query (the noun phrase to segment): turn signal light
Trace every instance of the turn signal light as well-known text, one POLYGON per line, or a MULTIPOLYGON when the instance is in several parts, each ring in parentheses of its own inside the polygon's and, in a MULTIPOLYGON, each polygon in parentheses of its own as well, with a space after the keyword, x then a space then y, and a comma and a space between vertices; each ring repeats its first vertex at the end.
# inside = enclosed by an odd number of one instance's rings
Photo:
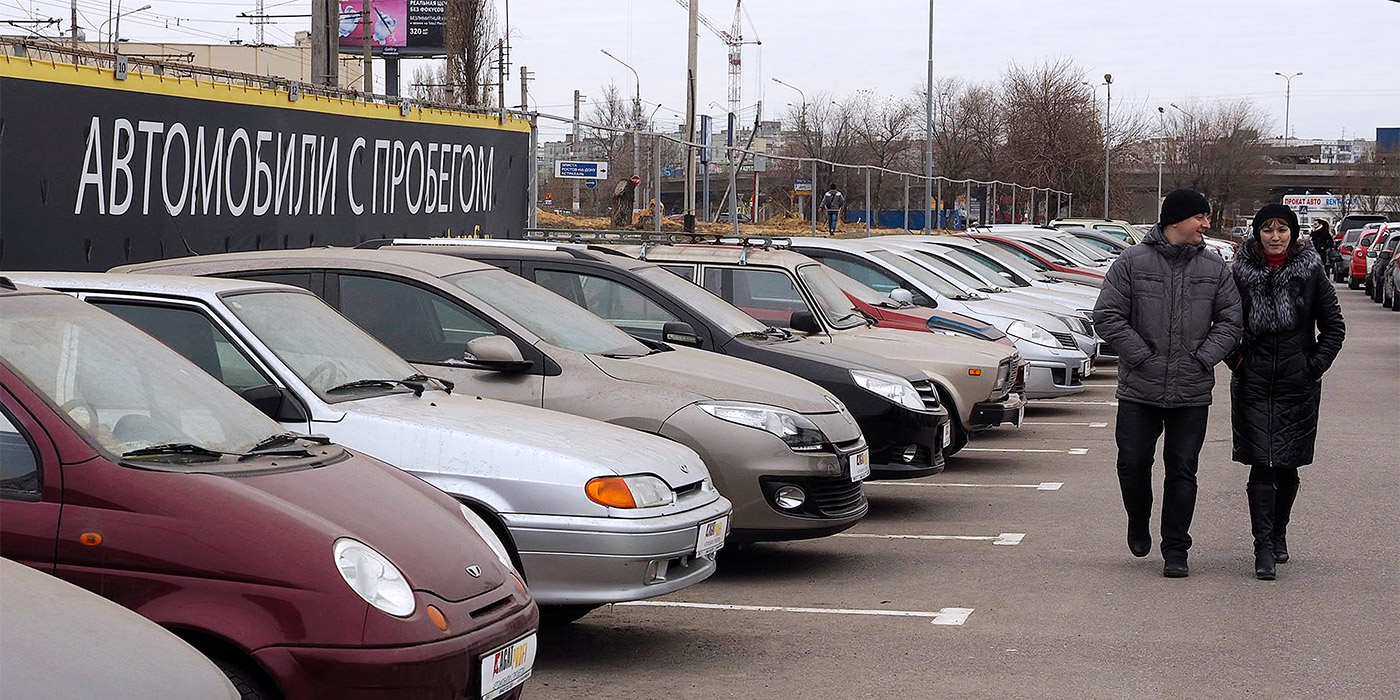
POLYGON ((103 541, 103 537, 100 533, 92 532, 85 532, 80 535, 79 540, 81 544, 89 546, 96 546, 101 545, 103 541))
POLYGON ((447 632, 449 628, 444 615, 439 609, 432 605, 428 605, 426 609, 428 617, 439 630, 443 632, 447 632))
POLYGON ((593 501, 601 505, 619 508, 636 508, 636 503, 631 490, 622 477, 600 477, 590 480, 585 487, 587 496, 593 501))
POLYGON ((968 370, 969 376, 980 376, 983 374, 981 369, 972 368, 968 370))

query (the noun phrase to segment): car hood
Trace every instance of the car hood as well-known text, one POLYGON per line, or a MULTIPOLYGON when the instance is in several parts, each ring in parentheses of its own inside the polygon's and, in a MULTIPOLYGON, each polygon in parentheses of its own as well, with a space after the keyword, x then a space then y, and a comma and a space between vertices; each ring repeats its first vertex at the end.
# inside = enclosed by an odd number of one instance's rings
POLYGON ((923 332, 866 327, 832 333, 832 343, 908 362, 917 365, 930 362, 946 363, 952 362, 964 367, 997 368, 1001 361, 1015 354, 1014 348, 991 341, 923 332))
POLYGON ((615 379, 686 390, 704 399, 742 401, 778 406, 806 414, 834 412, 828 392, 800 377, 756 363, 711 352, 688 348, 674 348, 673 350, 630 359, 611 358, 589 354, 589 359, 602 371, 615 379))
POLYGON ((848 347, 821 342, 814 338, 794 337, 788 340, 760 341, 739 338, 732 342, 749 343, 770 352, 804 360, 834 366, 844 370, 860 369, 884 372, 902 377, 912 382, 927 378, 922 372, 904 362, 848 347))
POLYGON ((506 571, 493 552, 464 518, 454 500, 420 480, 378 460, 351 452, 348 459, 316 468, 239 478, 211 477, 201 498, 249 504, 240 517, 265 532, 284 532, 287 541, 308 551, 287 555, 301 567, 322 562, 333 571, 333 541, 346 536, 370 546, 396 565, 414 589, 430 592, 448 601, 459 601, 491 591, 506 582, 506 571), (296 534, 298 525, 319 531, 323 536, 308 548, 296 534), (466 569, 479 566, 480 577, 467 576, 466 569))
MULTIPOLYGON (((1050 331, 1061 332, 1072 330, 1064 322, 1047 312, 1046 305, 1031 299, 1003 300, 996 298, 1004 295, 996 295, 987 299, 964 301, 970 315, 996 326, 1005 333, 1012 320, 1021 320, 1041 326, 1050 331)), ((1056 310, 1069 316, 1077 313, 1073 309, 1065 307, 1056 310)))
MULTIPOLYGON (((698 455, 682 445, 634 430, 560 412, 467 395, 430 392, 418 397, 406 392, 334 404, 348 415, 338 424, 315 424, 341 443, 373 455, 414 473, 483 479, 510 486, 518 498, 537 488, 556 487, 577 499, 584 499, 583 484, 596 476, 647 473, 663 478, 674 490, 709 476, 698 455)), ((562 513, 559 505, 535 504, 542 509, 524 512, 562 513)))

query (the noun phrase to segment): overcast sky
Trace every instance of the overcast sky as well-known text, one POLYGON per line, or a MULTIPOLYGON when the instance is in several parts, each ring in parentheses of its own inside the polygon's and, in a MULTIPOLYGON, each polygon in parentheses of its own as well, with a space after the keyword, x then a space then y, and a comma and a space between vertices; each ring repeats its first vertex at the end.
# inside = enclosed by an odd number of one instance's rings
MULTIPOLYGON (((1247 97, 1274 116, 1273 134, 1284 133, 1285 81, 1273 73, 1304 73, 1293 81, 1291 131, 1298 138, 1374 137, 1377 126, 1400 126, 1400 2, 1384 0, 945 0, 936 3, 935 58, 936 76, 992 82, 1012 63, 1032 64, 1067 55, 1099 83, 1104 72, 1114 75, 1114 109, 1154 110, 1160 104, 1247 97)), ((799 87, 811 101, 821 92, 840 98, 862 88, 902 97, 924 83, 927 69, 928 2, 924 0, 747 0, 744 37, 762 39, 762 47, 746 46, 743 55, 745 121, 751 120, 754 103, 762 98, 765 119, 781 115, 788 103, 800 104, 798 92, 772 82, 775 77, 799 87)), ((605 49, 634 66, 640 76, 642 98, 662 124, 675 125, 685 107, 686 11, 674 0, 512 0, 509 7, 515 70, 523 63, 534 72, 533 103, 541 112, 568 115, 575 88, 594 100, 611 81, 630 99, 636 85, 631 72, 599 51, 605 49)), ((230 0, 125 0, 125 8, 149 1, 153 9, 123 18, 122 35, 133 41, 223 42, 236 35, 250 42, 253 30, 236 14, 252 11, 253 3, 230 0), (194 20, 174 25, 175 16, 194 20)), ((698 75, 700 110, 720 115, 727 98, 726 46, 702 26, 698 75)), ((68 0, 0 0, 0 17, 45 16, 68 18, 68 0)), ((726 29, 734 14, 734 0, 699 0, 701 12, 726 29)), ((268 28, 269 42, 289 43, 292 32, 309 27, 309 19, 287 18, 268 28)), ((86 24, 97 25, 108 15, 103 0, 78 0, 86 24)), ((306 0, 265 0, 268 14, 309 12, 306 0)), ((404 87, 412 76, 411 62, 404 62, 404 87)), ((507 98, 518 99, 516 78, 507 98)))

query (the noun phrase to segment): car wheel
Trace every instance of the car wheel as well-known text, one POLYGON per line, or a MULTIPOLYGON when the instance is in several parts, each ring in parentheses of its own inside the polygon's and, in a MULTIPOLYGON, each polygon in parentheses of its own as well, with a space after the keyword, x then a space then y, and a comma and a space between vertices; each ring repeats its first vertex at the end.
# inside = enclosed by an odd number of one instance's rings
POLYGON ((945 459, 954 455, 968 444, 968 436, 966 430, 962 427, 957 406, 943 389, 937 388, 940 404, 948 410, 951 429, 951 438, 949 446, 943 450, 945 459))
POLYGON ((1357 278, 1353 277, 1348 277, 1348 288, 1351 290, 1356 290, 1360 288, 1357 278))
POLYGON ((243 664, 216 655, 209 658, 228 678, 239 694, 240 700, 278 700, 282 697, 274 690, 268 687, 267 682, 258 674, 251 671, 243 664))
POLYGON ((572 623, 580 619, 599 606, 584 604, 576 604, 574 605, 548 605, 539 607, 541 627, 561 627, 572 623))

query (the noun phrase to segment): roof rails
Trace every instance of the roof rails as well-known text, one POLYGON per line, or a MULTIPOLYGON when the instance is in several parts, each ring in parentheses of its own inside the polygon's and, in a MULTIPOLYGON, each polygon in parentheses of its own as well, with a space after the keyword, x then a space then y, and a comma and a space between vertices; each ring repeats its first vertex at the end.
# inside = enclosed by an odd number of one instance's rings
POLYGON ((791 238, 756 235, 742 235, 695 232, 657 232, 647 231, 526 228, 525 239, 529 241, 582 244, 601 252, 612 252, 597 246, 618 245, 640 245, 642 249, 639 259, 646 260, 647 249, 657 245, 714 245, 735 246, 743 248, 740 263, 745 263, 749 248, 757 248, 762 250, 787 249, 791 246, 791 238))

